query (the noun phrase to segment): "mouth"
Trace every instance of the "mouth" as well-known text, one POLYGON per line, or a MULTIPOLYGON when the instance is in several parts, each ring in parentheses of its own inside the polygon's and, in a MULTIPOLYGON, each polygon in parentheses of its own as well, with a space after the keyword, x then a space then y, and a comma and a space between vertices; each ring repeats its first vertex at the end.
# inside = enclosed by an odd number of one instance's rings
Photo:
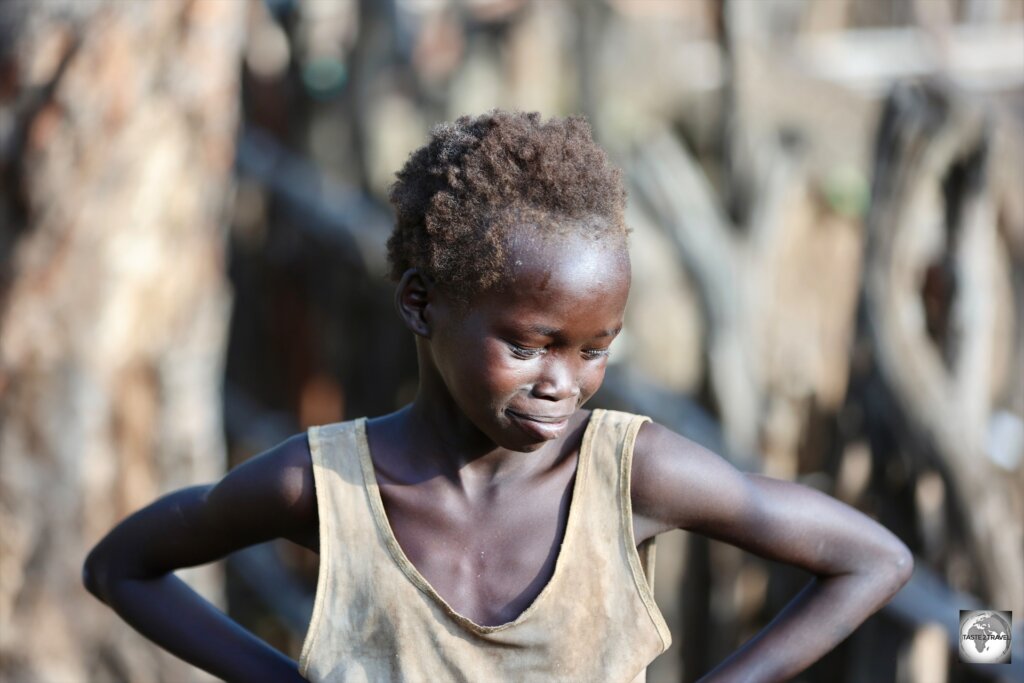
POLYGON ((544 440, 548 440, 556 438, 562 433, 567 426, 571 415, 539 415, 520 413, 508 409, 507 413, 519 427, 531 435, 544 440))

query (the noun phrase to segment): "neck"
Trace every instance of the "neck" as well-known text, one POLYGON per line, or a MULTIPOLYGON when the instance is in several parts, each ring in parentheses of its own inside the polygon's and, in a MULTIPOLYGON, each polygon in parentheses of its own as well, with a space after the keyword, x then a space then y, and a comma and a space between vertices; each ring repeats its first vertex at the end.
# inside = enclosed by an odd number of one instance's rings
POLYGON ((415 444, 417 470, 426 470, 442 476, 466 489, 489 486, 509 477, 521 477, 531 472, 549 459, 545 457, 552 449, 547 446, 540 451, 528 453, 514 451, 498 446, 467 419, 451 401, 439 401, 430 396, 422 385, 415 400, 401 412, 405 414, 405 433, 409 435, 410 444, 415 444))

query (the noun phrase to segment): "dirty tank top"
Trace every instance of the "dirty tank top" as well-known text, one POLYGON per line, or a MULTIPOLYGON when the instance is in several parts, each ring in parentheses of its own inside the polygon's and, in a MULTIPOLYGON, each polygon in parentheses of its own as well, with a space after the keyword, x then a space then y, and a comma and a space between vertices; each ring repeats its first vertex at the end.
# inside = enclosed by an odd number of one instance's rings
POLYGON ((454 611, 408 560, 389 526, 376 480, 366 437, 365 418, 308 429, 319 515, 320 565, 314 610, 302 648, 298 671, 313 683, 558 681, 627 683, 644 680, 647 665, 670 646, 670 633, 652 595, 654 539, 637 548, 634 541, 629 482, 633 443, 646 417, 613 411, 593 410, 579 452, 567 524, 551 578, 533 602, 516 620, 496 626, 481 626, 454 611))

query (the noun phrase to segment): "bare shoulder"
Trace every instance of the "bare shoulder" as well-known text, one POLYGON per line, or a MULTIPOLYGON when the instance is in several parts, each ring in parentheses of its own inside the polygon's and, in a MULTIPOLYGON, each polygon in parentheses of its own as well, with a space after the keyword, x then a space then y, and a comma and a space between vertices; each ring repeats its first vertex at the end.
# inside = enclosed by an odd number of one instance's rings
POLYGON ((237 466, 215 483, 193 486, 171 492, 132 514, 116 526, 91 552, 88 562, 93 583, 101 587, 111 576, 136 577, 155 577, 178 569, 212 562, 244 547, 279 538, 285 538, 314 549, 317 541, 317 507, 309 448, 305 434, 298 434, 237 466))
POLYGON ((315 549, 318 523, 317 502, 309 443, 305 433, 300 433, 253 457, 234 468, 212 487, 207 495, 207 504, 211 515, 237 528, 246 528, 255 524, 272 537, 282 537, 315 549))
POLYGON ((908 550, 891 532, 856 510, 819 491, 797 483, 739 471, 720 456, 658 424, 645 424, 639 432, 634 450, 631 488, 637 541, 672 528, 687 529, 737 546, 768 559, 790 563, 820 575, 843 573, 854 567, 885 566, 895 588, 907 580, 913 562, 908 550))
POLYGON ((657 423, 647 422, 639 430, 634 448, 631 481, 631 496, 634 513, 650 536, 674 528, 702 530, 712 519, 719 523, 743 507, 749 506, 754 493, 748 476, 734 467, 722 457, 691 440, 657 423))

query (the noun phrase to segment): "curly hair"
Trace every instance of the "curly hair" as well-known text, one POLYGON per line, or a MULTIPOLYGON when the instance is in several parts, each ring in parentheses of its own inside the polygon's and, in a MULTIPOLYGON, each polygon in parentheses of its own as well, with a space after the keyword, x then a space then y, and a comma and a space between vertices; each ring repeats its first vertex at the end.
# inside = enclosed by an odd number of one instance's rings
POLYGON ((397 281, 408 268, 417 268, 442 285, 464 297, 499 285, 505 272, 504 248, 513 228, 528 223, 545 235, 586 234, 596 239, 609 235, 627 235, 624 214, 626 196, 619 169, 610 164, 604 151, 593 141, 590 128, 584 117, 553 118, 542 123, 540 114, 494 110, 476 117, 465 116, 432 128, 429 142, 412 153, 390 189, 389 198, 396 212, 396 224, 387 244, 391 278, 397 281))

